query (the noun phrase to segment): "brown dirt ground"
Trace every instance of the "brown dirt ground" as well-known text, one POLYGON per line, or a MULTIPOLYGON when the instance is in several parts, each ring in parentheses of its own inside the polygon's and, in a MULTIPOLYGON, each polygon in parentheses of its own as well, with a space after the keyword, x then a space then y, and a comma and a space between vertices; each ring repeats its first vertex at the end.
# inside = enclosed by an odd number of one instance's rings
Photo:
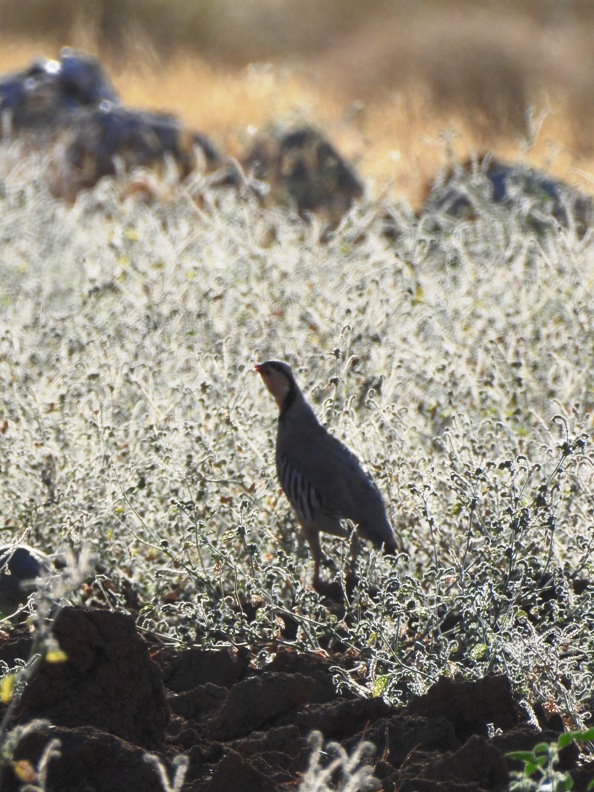
MULTIPOLYGON (((528 724, 505 676, 495 675, 476 681, 454 681, 444 677, 424 695, 412 699, 406 707, 392 707, 379 698, 361 700, 348 693, 336 693, 331 666, 352 667, 352 658, 304 655, 279 648, 266 668, 256 669, 249 651, 186 649, 177 652, 139 634, 132 616, 100 609, 72 607, 61 612, 54 631, 68 658, 64 663, 45 663, 26 689, 11 726, 43 718, 19 742, 13 755, 20 768, 36 767, 50 739, 60 740, 60 753, 49 760, 46 788, 63 792, 153 792, 162 788, 156 768, 143 758, 149 752, 158 756, 173 778, 173 758, 182 753, 190 759, 183 792, 267 792, 297 788, 312 751, 307 738, 314 729, 352 751, 362 739, 377 746, 369 760, 385 791, 418 792, 507 789, 511 765, 504 755, 509 750, 528 750, 538 742, 554 740, 563 727, 560 718, 542 722, 540 732, 528 724)), ((26 626, 0 635, 0 660, 10 665, 29 656, 32 638, 26 626)), ((575 790, 585 789, 594 770, 577 766, 578 752, 572 745, 562 754, 562 766, 572 771, 575 790)), ((4 792, 15 792, 22 787, 11 766, 5 767, 1 782, 4 792)))

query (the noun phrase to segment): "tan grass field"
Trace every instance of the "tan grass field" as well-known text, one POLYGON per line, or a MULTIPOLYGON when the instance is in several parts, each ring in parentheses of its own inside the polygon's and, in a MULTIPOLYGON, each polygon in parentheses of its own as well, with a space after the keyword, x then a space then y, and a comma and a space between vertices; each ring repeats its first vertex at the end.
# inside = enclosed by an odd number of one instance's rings
MULTIPOLYGON (((224 153, 235 156, 244 150, 251 134, 271 123, 314 123, 324 130, 371 184, 374 195, 405 195, 415 206, 421 199, 426 186, 452 153, 459 159, 487 150, 507 160, 521 159, 594 194, 594 147, 590 142, 591 115, 589 105, 589 62, 579 63, 579 53, 589 51, 589 31, 564 30, 554 47, 549 48, 547 34, 531 17, 506 18, 495 30, 489 17, 467 14, 459 18, 416 15, 405 19, 371 15, 368 23, 329 43, 315 58, 302 52, 288 53, 286 58, 247 65, 222 57, 214 61, 187 49, 161 59, 148 40, 141 37, 116 58, 104 51, 89 30, 77 29, 61 42, 99 54, 123 101, 131 106, 175 112, 188 124, 210 135, 224 153), (532 106, 532 129, 524 125, 525 102, 532 106), (495 47, 481 59, 481 36, 495 47), (542 73, 545 63, 555 74, 554 86, 550 72, 542 73), (570 58, 572 41, 576 49, 574 59, 570 58)), ((22 67, 37 55, 56 57, 60 47, 53 41, 5 34, 0 41, 0 73, 22 67)))

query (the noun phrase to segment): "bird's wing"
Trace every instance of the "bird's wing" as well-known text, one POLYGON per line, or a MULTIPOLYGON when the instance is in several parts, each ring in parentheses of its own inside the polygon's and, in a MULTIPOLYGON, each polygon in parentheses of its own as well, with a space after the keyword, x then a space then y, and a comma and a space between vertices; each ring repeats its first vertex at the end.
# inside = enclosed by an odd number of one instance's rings
POLYGON ((365 536, 375 542, 390 544, 394 542, 393 532, 387 520, 384 504, 378 489, 364 471, 355 455, 342 443, 318 424, 310 427, 301 427, 295 438, 287 437, 278 452, 285 455, 289 463, 312 488, 318 493, 325 512, 352 521, 360 527, 365 536))

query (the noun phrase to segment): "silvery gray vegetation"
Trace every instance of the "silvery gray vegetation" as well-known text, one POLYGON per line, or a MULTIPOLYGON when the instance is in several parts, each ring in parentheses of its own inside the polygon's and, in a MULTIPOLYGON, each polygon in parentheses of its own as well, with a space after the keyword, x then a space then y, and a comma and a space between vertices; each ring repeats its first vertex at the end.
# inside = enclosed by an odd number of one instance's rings
MULTIPOLYGON (((323 221, 306 222, 282 209, 263 210, 254 202, 231 191, 212 192, 199 173, 185 186, 168 185, 147 174, 164 199, 149 205, 121 197, 121 186, 106 180, 71 206, 52 200, 42 183, 43 159, 24 161, 14 146, 0 153, 0 420, 6 420, 1 436, 0 509, 4 523, 16 526, 16 538, 41 549, 90 547, 124 607, 122 589, 130 584, 140 597, 139 624, 182 644, 235 645, 278 638, 278 617, 299 613, 295 647, 311 652, 339 641, 360 653, 365 675, 341 674, 337 681, 365 696, 381 693, 393 703, 424 690, 444 673, 480 676, 497 669, 507 674, 528 708, 545 699, 582 726, 591 693, 593 501, 591 440, 594 326, 590 302, 594 277, 593 236, 551 221, 532 225, 525 203, 505 207, 480 200, 474 221, 432 214, 419 217, 397 199, 388 206, 373 197, 353 207, 323 244, 323 221), (390 559, 369 548, 359 558, 360 585, 348 597, 346 623, 338 624, 306 581, 307 555, 274 476, 274 408, 264 397, 252 364, 272 356, 288 360, 321 421, 362 458, 389 503, 389 518, 406 552, 390 559), (257 603, 257 619, 247 620, 240 602, 257 603), (392 235, 384 235, 386 212, 391 215, 392 235)), ((344 544, 326 537, 323 551, 344 567, 344 544)))

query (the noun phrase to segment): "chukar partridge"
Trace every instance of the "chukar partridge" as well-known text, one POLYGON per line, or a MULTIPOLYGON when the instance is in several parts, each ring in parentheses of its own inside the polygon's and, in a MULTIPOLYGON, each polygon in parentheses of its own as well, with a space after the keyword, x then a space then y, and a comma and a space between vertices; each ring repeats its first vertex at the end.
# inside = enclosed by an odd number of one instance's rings
POLYGON ((320 582, 319 572, 322 556, 319 533, 323 532, 342 537, 349 535, 341 521, 348 520, 354 523, 360 535, 378 547, 383 546, 385 552, 394 553, 397 547, 396 539, 388 519, 382 498, 376 486, 363 470, 356 456, 340 441, 329 433, 318 421, 312 408, 307 402, 295 380, 289 365, 283 362, 272 360, 254 366, 279 407, 279 414, 276 447, 276 467, 281 486, 295 512, 305 538, 309 545, 314 562, 313 586, 318 589, 320 582))

